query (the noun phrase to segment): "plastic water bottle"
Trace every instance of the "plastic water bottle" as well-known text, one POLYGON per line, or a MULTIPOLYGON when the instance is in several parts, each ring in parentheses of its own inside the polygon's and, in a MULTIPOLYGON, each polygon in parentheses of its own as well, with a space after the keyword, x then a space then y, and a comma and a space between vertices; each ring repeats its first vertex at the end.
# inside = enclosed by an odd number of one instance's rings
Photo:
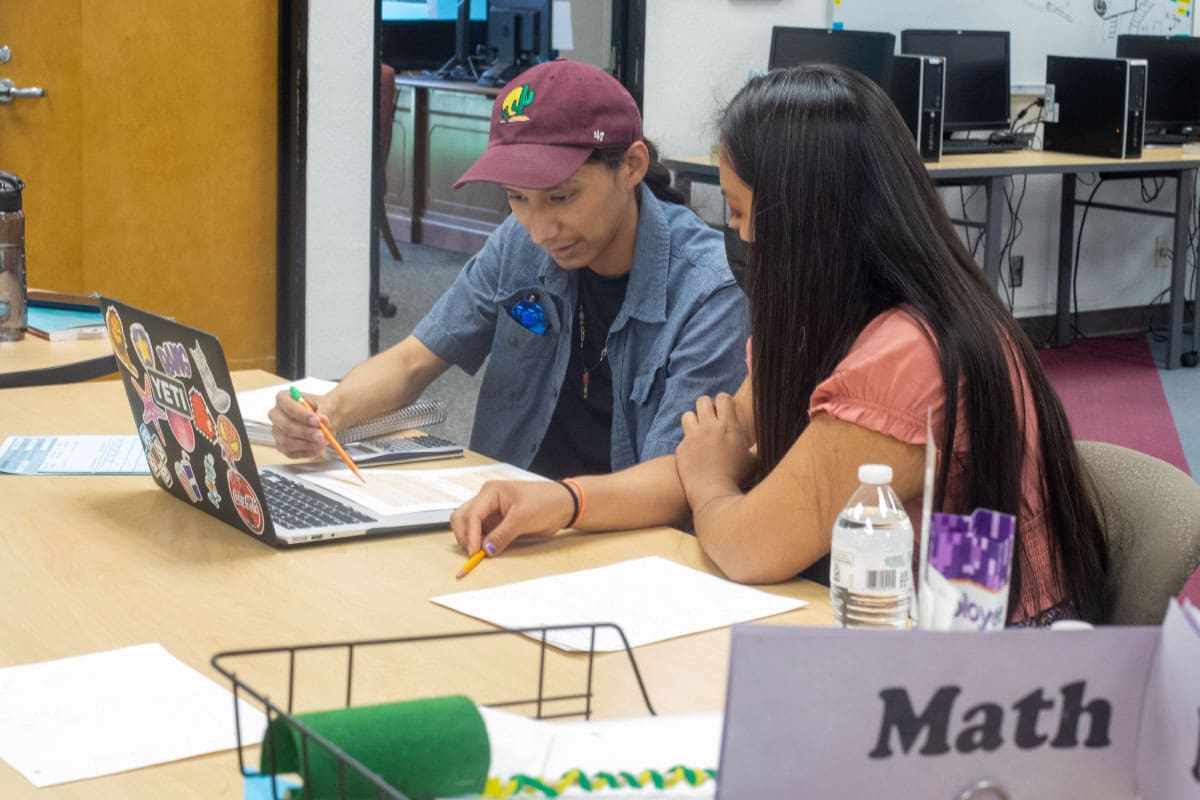
POLYGON ((904 508, 890 485, 893 474, 891 466, 867 464, 859 467, 858 477, 861 484, 839 515, 832 532, 830 583, 831 599, 835 619, 842 627, 903 629, 907 627, 912 580, 913 528, 904 508))
POLYGON ((0 341, 18 341, 23 339, 27 320, 26 302, 27 294, 24 241, 24 218, 21 195, 24 185, 18 177, 0 170, 0 341))

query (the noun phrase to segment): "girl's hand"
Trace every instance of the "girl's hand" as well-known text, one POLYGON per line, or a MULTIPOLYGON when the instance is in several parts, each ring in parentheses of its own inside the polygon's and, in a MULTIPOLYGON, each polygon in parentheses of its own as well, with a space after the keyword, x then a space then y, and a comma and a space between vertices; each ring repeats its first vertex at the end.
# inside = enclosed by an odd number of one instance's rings
POLYGON ((682 418, 684 438, 676 451, 676 466, 694 513, 711 496, 738 493, 751 477, 755 463, 755 457, 738 418, 734 400, 730 395, 722 393, 713 398, 702 397, 697 400, 695 411, 686 412, 682 418))
POLYGON ((570 495, 571 490, 563 484, 555 482, 527 481, 490 481, 484 484, 476 497, 466 502, 452 513, 450 523, 457 542, 471 556, 482 547, 491 555, 498 555, 515 539, 522 536, 551 537, 570 523, 575 507, 570 495))

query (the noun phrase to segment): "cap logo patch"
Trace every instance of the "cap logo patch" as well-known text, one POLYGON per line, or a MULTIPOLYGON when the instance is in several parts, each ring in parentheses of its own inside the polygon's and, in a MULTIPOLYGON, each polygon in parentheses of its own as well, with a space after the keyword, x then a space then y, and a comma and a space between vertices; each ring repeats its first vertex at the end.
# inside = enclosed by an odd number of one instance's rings
POLYGON ((529 121, 529 117, 524 113, 527 107, 533 102, 535 94, 533 89, 526 83, 519 87, 512 89, 506 96, 501 106, 500 123, 518 122, 529 121))
POLYGON ((605 131, 601 130, 593 130, 593 137, 598 143, 603 142, 605 135, 605 131))

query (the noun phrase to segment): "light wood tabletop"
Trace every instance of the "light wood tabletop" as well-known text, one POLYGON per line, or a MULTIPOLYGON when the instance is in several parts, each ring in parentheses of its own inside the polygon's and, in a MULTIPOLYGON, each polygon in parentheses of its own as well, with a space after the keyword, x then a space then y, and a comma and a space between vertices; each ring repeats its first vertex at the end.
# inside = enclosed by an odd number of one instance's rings
MULTIPOLYGON (((0 475, 0 666, 23 664, 153 642, 216 681, 209 658, 226 650, 487 629, 488 625, 430 602, 432 596, 593 567, 652 553, 709 573, 719 574, 691 536, 669 529, 603 534, 565 534, 543 542, 515 546, 457 582, 454 575, 465 559, 447 530, 275 550, 166 494, 146 476, 31 477, 0 475)), ((460 691, 485 704, 527 694, 538 646, 515 638, 481 656, 464 644, 415 645, 389 661, 389 670, 364 677, 367 692, 380 701, 460 691)), ((229 751, 100 778, 36 790, 10 766, 0 762, 0 798, 241 798, 242 782, 234 752, 229 751)), ((119 381, 0 390, 0 435, 128 434, 136 430, 119 381)), ((633 652, 657 713, 721 709, 724 700, 729 634, 724 628, 638 648, 633 652)), ((596 658, 598 715, 619 716, 643 712, 624 654, 603 654, 596 658)), ((809 601, 808 607, 763 621, 804 625, 832 625, 827 588, 797 578, 764 590, 809 601)), ((301 674, 312 699, 298 704, 320 707, 344 680, 332 669, 301 674)), ((263 371, 236 374, 238 389, 256 388, 281 381, 263 371)), ((254 448, 255 457, 263 463, 282 460, 272 448, 254 448)), ((578 667, 583 656, 554 654, 556 660, 578 667)), ((278 675, 277 667, 262 666, 263 681, 278 675)))
POLYGON ((0 373, 5 373, 64 366, 84 361, 88 361, 112 355, 112 350, 107 337, 67 341, 51 342, 27 333, 24 338, 17 342, 0 342, 0 373))

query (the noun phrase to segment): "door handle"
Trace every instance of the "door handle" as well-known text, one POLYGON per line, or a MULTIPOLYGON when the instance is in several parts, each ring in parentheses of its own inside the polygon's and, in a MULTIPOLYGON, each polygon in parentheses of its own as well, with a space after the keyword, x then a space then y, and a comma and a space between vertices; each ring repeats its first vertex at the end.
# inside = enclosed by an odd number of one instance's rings
POLYGON ((43 97, 45 93, 44 89, 37 87, 22 88, 16 87, 12 80, 8 79, 0 79, 0 103, 9 103, 15 98, 32 98, 43 97))

